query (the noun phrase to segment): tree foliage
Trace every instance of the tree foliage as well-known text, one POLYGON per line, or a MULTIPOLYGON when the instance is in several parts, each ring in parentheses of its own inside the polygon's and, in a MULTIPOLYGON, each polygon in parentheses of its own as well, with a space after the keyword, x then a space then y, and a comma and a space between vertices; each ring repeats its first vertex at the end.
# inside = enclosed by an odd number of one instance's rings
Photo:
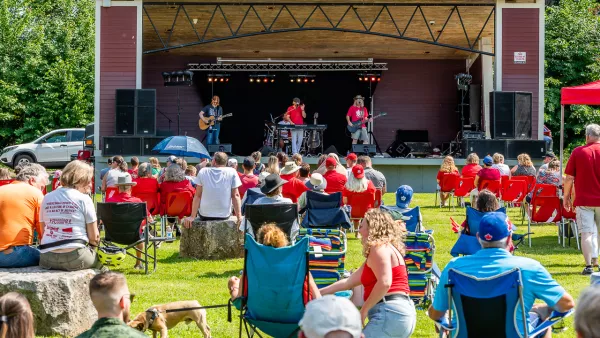
MULTIPOLYGON (((560 128, 560 88, 577 85, 600 80, 600 5, 597 1, 589 0, 561 0, 558 5, 548 7, 546 12, 545 89, 545 117, 546 123, 555 133, 555 148, 558 149, 558 132, 560 128)), ((586 123, 600 123, 600 107, 582 106, 566 106, 565 111, 565 148, 569 151, 579 145, 583 144, 585 138, 583 133, 586 123)))
POLYGON ((18 142, 29 141, 53 129, 71 127, 81 127, 93 120, 94 80, 94 0, 3 0, 0 4, 0 147, 18 142))

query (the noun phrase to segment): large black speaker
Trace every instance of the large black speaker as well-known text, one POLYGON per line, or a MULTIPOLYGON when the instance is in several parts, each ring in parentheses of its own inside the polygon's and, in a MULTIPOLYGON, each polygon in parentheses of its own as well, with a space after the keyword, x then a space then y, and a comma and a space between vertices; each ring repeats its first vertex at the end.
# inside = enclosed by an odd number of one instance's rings
POLYGON ((116 135, 133 135, 154 136, 156 133, 156 89, 116 89, 116 135))
POLYGON ((118 155, 141 155, 141 137, 103 137, 103 155, 107 156, 118 155))
POLYGON ((546 151, 546 146, 544 140, 507 140, 507 148, 506 152, 505 157, 511 159, 516 159, 519 154, 523 153, 527 153, 533 159, 543 159, 545 155, 546 151))
POLYGON ((491 118, 490 130, 492 138, 497 139, 531 139, 532 102, 532 93, 528 92, 504 92, 496 91, 490 93, 490 120, 491 118))
POLYGON ((471 153, 476 153, 481 159, 487 155, 492 155, 497 152, 501 154, 506 154, 506 140, 484 140, 468 139, 462 141, 462 148, 464 157, 471 153))
POLYGON ((166 137, 144 137, 142 141, 142 155, 153 155, 158 153, 151 150, 166 137))

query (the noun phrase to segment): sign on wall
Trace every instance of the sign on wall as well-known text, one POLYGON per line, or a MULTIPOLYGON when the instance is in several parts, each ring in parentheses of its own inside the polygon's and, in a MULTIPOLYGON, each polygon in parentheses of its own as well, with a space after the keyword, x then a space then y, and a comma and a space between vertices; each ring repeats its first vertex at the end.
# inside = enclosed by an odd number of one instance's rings
POLYGON ((526 52, 514 52, 514 64, 526 64, 526 52))

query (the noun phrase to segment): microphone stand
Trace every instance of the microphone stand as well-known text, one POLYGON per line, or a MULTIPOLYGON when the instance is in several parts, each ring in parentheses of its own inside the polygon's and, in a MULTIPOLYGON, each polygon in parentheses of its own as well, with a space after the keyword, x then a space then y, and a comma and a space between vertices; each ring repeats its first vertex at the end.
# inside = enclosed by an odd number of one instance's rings
POLYGON ((164 113, 159 109, 157 107, 156 110, 168 120, 169 126, 169 130, 171 130, 171 126, 172 120, 164 113))

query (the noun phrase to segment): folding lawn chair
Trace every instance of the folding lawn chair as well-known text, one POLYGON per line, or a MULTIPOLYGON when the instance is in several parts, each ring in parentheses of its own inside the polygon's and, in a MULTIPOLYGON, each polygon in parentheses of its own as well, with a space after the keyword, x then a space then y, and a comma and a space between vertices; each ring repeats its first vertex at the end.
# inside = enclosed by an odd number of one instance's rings
POLYGON ((347 205, 351 206, 350 217, 351 221, 353 222, 352 231, 355 231, 357 227, 360 223, 366 212, 370 209, 375 207, 375 194, 371 194, 366 192, 359 193, 353 193, 347 197, 347 205))
MULTIPOLYGON (((562 215, 562 211, 563 209, 561 201, 558 196, 537 196, 534 191, 531 202, 531 207, 528 213, 528 232, 531 232, 531 224, 548 224, 553 223, 559 227, 558 238, 559 245, 561 240, 561 229, 564 229, 564 225, 562 215)), ((529 247, 531 247, 531 236, 529 239, 529 247)))
POLYGON ((423 231, 422 219, 421 218, 420 208, 421 207, 417 206, 405 212, 401 212, 392 208, 394 207, 381 206, 381 210, 388 212, 394 221, 402 220, 405 224, 407 232, 419 232, 423 231))
POLYGON ((441 207, 441 204, 438 205, 437 199, 440 192, 446 193, 450 193, 450 198, 448 199, 449 203, 448 207, 451 207, 452 196, 454 191, 458 186, 460 178, 459 174, 453 173, 444 173, 439 183, 439 189, 437 189, 435 199, 435 205, 441 207))
POLYGON ((522 276, 519 267, 490 277, 480 278, 466 274, 454 269, 448 270, 448 284, 444 285, 447 290, 449 314, 450 321, 436 322, 441 327, 440 338, 448 331, 451 337, 456 338, 478 337, 495 338, 520 338, 524 337, 533 338, 541 334, 552 325, 572 314, 573 310, 563 313, 553 311, 549 318, 533 329, 529 328, 528 320, 524 305, 522 276))
MULTIPOLYGON (((247 336, 251 337, 255 334, 260 337, 264 337, 260 331, 275 338, 295 337, 299 328, 298 323, 304 314, 305 306, 311 298, 308 286, 309 276, 308 253, 309 239, 305 238, 288 247, 276 248, 259 244, 246 232, 245 241, 245 254, 243 276, 243 280, 240 284, 240 289, 242 296, 233 302, 240 311, 240 319, 239 338, 244 330, 247 336)), ((247 212, 251 212, 252 208, 248 208, 247 212)))
POLYGON ((260 188, 251 188, 246 191, 243 203, 242 204, 241 209, 242 215, 246 215, 245 214, 246 205, 250 205, 254 203, 254 201, 260 198, 265 196, 260 190, 260 188))
POLYGON ((430 232, 408 232, 404 241, 405 247, 405 252, 404 259, 408 273, 408 279, 410 291, 410 297, 418 308, 427 309, 432 302, 439 279, 439 275, 434 277, 434 264, 435 242, 433 237, 430 232))
MULTIPOLYGON (((476 237, 476 235, 479 230, 479 224, 485 213, 477 210, 471 207, 466 207, 466 220, 468 228, 463 229, 456 241, 450 252, 453 257, 456 257, 460 255, 470 255, 474 254, 482 248, 476 237)), ((506 208, 501 208, 495 211, 501 212, 506 214, 506 208)))
POLYGON ((140 199, 146 203, 149 211, 151 215, 158 215, 160 212, 160 195, 157 193, 132 193, 132 196, 136 197, 140 199))
POLYGON ((564 206, 561 206, 562 214, 562 222, 563 226, 559 229, 562 236, 562 243, 564 248, 567 237, 569 242, 568 244, 570 248, 570 243, 571 237, 575 237, 578 251, 580 249, 578 227, 576 221, 576 212, 572 209, 568 211, 564 209, 564 206), (569 233, 569 225, 571 231, 569 233))
MULTIPOLYGON (((192 215, 192 211, 191 209, 194 197, 190 191, 182 191, 184 190, 172 192, 167 194, 167 197, 164 205, 160 207, 164 209, 161 211, 161 223, 166 229, 166 224, 169 223, 169 218, 174 219, 175 217, 174 226, 178 227, 177 223, 183 218, 192 215)), ((195 211, 193 216, 196 216, 197 211, 195 211)), ((173 238, 168 239, 173 241, 173 238)))
POLYGON ((253 236, 257 234, 261 226, 267 223, 274 223, 284 231, 284 232, 293 243, 297 234, 297 228, 299 228, 299 218, 296 204, 250 204, 246 206, 244 221, 244 228, 248 233, 251 228, 253 236))
POLYGON ((102 200, 103 202, 112 197, 114 196, 112 195, 118 194, 118 187, 114 186, 112 187, 107 187, 103 195, 102 196, 102 200))
POLYGON ((489 180, 483 179, 478 182, 478 191, 485 189, 489 190, 490 192, 494 193, 497 198, 500 198, 501 191, 501 187, 500 180, 489 180))
POLYGON ((297 240, 304 238, 308 238, 310 251, 309 262, 309 268, 315 282, 319 288, 330 285, 339 280, 344 276, 345 270, 345 258, 347 250, 347 239, 345 233, 339 229, 331 229, 301 228, 297 240))
MULTIPOLYGON (((156 244, 166 238, 150 237, 147 225, 142 232, 141 229, 147 216, 146 203, 97 203, 97 210, 98 220, 103 220, 105 235, 101 242, 106 246, 115 247, 115 244, 125 245, 124 249, 130 257, 138 258, 128 250, 132 249, 143 254, 141 260, 144 265, 146 275, 148 272, 148 266, 151 260, 153 263, 153 271, 156 271, 156 244), (144 249, 141 250, 135 247, 140 243, 144 243, 144 249), (153 246, 153 254, 149 255, 150 246, 153 246)), ((165 233, 164 228, 161 228, 161 234, 165 233)))
POLYGON ((304 216, 301 223, 302 227, 327 228, 337 228, 342 227, 348 230, 351 226, 350 220, 342 205, 342 194, 338 192, 328 195, 321 194, 313 191, 306 191, 306 207, 300 211, 304 216))
MULTIPOLYGON (((510 179, 502 181, 501 201, 505 202, 509 205, 513 206, 513 205, 522 203, 525 198, 527 194, 527 186, 525 181, 519 180, 511 180, 510 179)), ((507 177, 506 175, 502 178, 507 177)))
MULTIPOLYGON (((457 183, 457 186, 453 193, 454 197, 459 198, 460 198, 460 204, 463 208, 465 206, 464 202, 464 198, 470 195, 470 193, 474 188, 474 178, 472 177, 460 177, 457 183)), ((437 197, 436 195, 436 199, 437 201, 437 197)))

